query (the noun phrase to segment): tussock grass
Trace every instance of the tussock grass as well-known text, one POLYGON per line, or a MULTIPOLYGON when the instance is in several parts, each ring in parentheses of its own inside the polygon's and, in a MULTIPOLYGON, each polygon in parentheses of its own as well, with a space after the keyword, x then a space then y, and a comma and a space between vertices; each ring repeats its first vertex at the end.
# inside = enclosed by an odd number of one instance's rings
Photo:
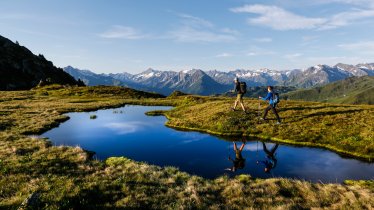
MULTIPOLYGON (((40 133, 67 119, 63 114, 67 112, 96 110, 101 108, 118 107, 127 104, 160 105, 172 105, 177 107, 166 114, 171 120, 169 124, 221 132, 225 131, 249 134, 255 133, 262 134, 269 129, 265 124, 252 125, 253 120, 246 121, 245 127, 237 124, 237 118, 245 120, 255 116, 255 112, 246 116, 241 113, 227 111, 232 101, 232 99, 188 96, 178 96, 173 99, 148 97, 139 95, 134 97, 130 94, 110 94, 122 92, 114 87, 106 88, 100 87, 92 88, 62 89, 58 86, 51 86, 40 90, 11 92, 1 92, 0 115, 0 209, 17 209, 25 199, 33 195, 38 195, 36 201, 25 209, 131 209, 135 208, 150 209, 307 209, 314 208, 357 209, 373 209, 374 184, 373 180, 347 181, 343 184, 316 184, 298 180, 276 178, 272 179, 255 179, 247 175, 241 175, 234 178, 222 177, 212 180, 190 175, 173 167, 159 167, 121 157, 113 157, 103 161, 91 160, 91 154, 78 147, 54 146, 46 139, 25 135, 32 133, 40 133), (230 130, 231 124, 236 128, 230 130)), ((323 122, 325 126, 333 126, 338 119, 345 120, 350 110, 372 114, 372 108, 357 106, 338 107, 339 113, 330 113, 334 118, 313 119, 321 116, 321 112, 330 112, 337 111, 320 104, 312 104, 292 102, 283 111, 294 113, 297 119, 307 116, 311 119, 304 122, 309 123, 323 122)), ((350 138, 355 127, 345 127, 338 131, 344 133, 350 138)), ((359 134, 354 141, 366 141, 365 133, 359 134)), ((273 128, 268 136, 274 135, 281 137, 279 130, 273 128)), ((367 119, 356 120, 356 123, 368 123, 367 119)), ((304 135, 309 135, 308 131, 302 131, 304 135)), ((353 141, 342 137, 342 141, 353 141)))

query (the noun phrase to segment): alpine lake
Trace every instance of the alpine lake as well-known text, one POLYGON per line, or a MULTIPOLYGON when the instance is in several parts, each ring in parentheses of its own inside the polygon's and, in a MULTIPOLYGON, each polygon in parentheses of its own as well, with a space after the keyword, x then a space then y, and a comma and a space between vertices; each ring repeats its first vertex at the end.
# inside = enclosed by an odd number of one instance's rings
POLYGON ((173 166, 191 174, 208 178, 215 178, 223 175, 234 176, 241 174, 248 174, 255 178, 265 178, 278 177, 299 179, 313 182, 332 183, 340 183, 348 179, 356 180, 365 179, 374 179, 374 163, 370 163, 348 157, 344 157, 331 151, 323 149, 306 147, 298 147, 261 141, 257 139, 241 138, 225 138, 197 132, 175 130, 165 126, 166 116, 146 116, 146 112, 154 110, 167 110, 173 108, 164 106, 143 106, 127 105, 121 108, 107 109, 90 112, 68 113, 70 119, 51 130, 41 135, 50 139, 54 145, 79 146, 86 150, 95 152, 94 158, 104 160, 109 157, 122 156, 138 161, 142 161, 159 166, 173 166))

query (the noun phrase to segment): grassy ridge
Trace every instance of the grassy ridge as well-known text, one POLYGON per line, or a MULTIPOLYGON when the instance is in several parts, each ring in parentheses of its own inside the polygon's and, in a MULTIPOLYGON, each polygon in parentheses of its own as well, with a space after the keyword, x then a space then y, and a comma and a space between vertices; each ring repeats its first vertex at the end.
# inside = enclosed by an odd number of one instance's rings
POLYGON ((339 81, 322 86, 308 89, 304 89, 298 90, 284 94, 282 97, 286 98, 290 98, 294 100, 315 101, 327 102, 331 103, 352 104, 367 104, 374 105, 374 76, 365 76, 361 77, 351 77, 344 80, 339 81))
MULTIPOLYGON (((220 107, 226 107, 231 100, 220 98, 185 96, 174 99, 160 98, 142 95, 144 93, 115 87, 93 87, 88 88, 66 89, 46 88, 32 91, 10 92, 0 92, 0 209, 17 209, 30 194, 36 199, 25 209, 35 208, 40 209, 73 209, 144 208, 178 209, 183 208, 218 209, 224 208, 236 209, 251 208, 274 209, 317 208, 338 208, 370 209, 374 207, 374 181, 348 181, 344 184, 315 184, 299 180, 281 179, 254 179, 247 175, 243 175, 233 178, 221 177, 211 181, 184 173, 172 167, 163 168, 133 161, 123 157, 110 158, 103 162, 90 159, 90 154, 78 147, 52 146, 47 140, 26 136, 25 133, 37 133, 57 125, 61 121, 66 120, 62 113, 77 111, 85 111, 131 104, 158 105, 173 105, 178 107, 171 113, 182 114, 190 108, 195 109, 214 104, 220 107)), ((241 117, 241 113, 224 111, 223 116, 241 117)), ((213 118, 219 118, 215 113, 213 118)))
MULTIPOLYGON (((187 106, 181 106, 171 111, 165 113, 170 121, 166 124, 171 127, 203 131, 219 135, 239 135, 256 136, 281 142, 300 145, 323 147, 337 151, 341 153, 366 159, 370 161, 374 159, 374 106, 356 105, 342 105, 326 104, 307 102, 288 101, 280 103, 280 115, 282 119, 282 125, 275 125, 275 119, 272 113, 269 111, 269 121, 260 122, 258 118, 259 114, 259 100, 245 100, 245 104, 249 109, 249 114, 245 114, 240 111, 229 111, 234 99, 221 99, 223 100, 213 101, 191 104, 187 106)), ((260 111, 260 116, 267 104, 262 101, 260 111)))

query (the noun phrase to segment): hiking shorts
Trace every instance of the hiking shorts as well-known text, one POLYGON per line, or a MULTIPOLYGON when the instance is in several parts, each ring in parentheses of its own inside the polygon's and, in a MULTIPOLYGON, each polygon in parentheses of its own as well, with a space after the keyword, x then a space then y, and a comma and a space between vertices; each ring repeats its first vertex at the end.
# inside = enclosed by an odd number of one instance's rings
POLYGON ((237 100, 241 102, 243 101, 243 95, 245 94, 238 93, 237 96, 237 100))

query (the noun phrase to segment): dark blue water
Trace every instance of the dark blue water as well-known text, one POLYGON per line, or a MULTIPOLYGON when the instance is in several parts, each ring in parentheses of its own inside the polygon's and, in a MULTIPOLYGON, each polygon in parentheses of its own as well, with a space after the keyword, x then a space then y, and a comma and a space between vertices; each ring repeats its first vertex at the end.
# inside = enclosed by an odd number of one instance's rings
MULTIPOLYGON (((143 113, 152 110, 167 110, 171 107, 127 106, 121 108, 101 110, 95 112, 77 113, 69 113, 70 119, 59 126, 43 134, 43 136, 48 137, 56 145, 62 145, 79 146, 86 150, 95 151, 97 159, 105 159, 112 156, 125 156, 138 161, 142 161, 161 166, 174 166, 186 172, 208 178, 213 178, 225 174, 231 176, 241 174, 249 174, 254 177, 266 178, 271 177, 283 177, 303 179, 314 182, 341 182, 347 179, 374 179, 374 164, 367 163, 352 159, 347 159, 327 150, 304 147, 295 147, 287 145, 279 145, 271 156, 263 151, 263 143, 254 139, 245 139, 246 143, 241 152, 242 158, 235 159, 234 142, 203 133, 178 131, 164 126, 166 118, 162 116, 147 116, 143 113), (90 115, 97 115, 97 119, 90 119, 90 115), (264 168, 268 168, 266 173, 264 168)), ((243 138, 232 139, 236 141, 238 152, 242 144, 243 138)), ((276 145, 271 143, 265 143, 269 153, 276 145)))

